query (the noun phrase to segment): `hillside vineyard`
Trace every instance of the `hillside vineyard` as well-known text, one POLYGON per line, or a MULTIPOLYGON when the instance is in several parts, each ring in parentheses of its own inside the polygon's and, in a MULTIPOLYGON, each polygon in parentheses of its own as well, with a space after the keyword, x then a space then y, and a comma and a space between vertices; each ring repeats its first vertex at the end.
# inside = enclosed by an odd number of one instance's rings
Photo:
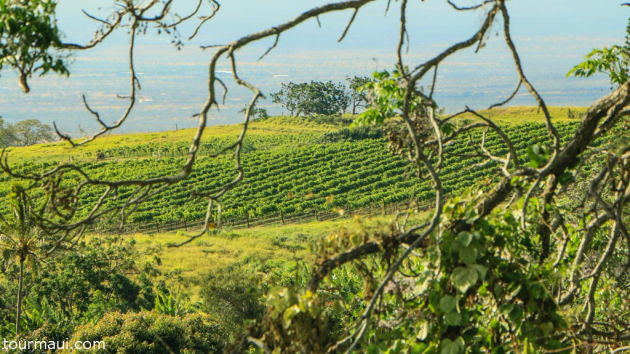
MULTIPOLYGON (((285 215, 313 210, 328 210, 336 208, 357 208, 376 204, 426 200, 435 196, 430 184, 418 181, 410 172, 409 163, 403 158, 389 152, 384 138, 368 138, 357 140, 337 138, 333 142, 322 138, 322 133, 299 133, 301 141, 309 141, 309 145, 297 147, 292 145, 296 140, 271 135, 254 136, 243 159, 245 179, 223 198, 223 220, 242 217, 248 212, 250 217, 263 217, 268 214, 282 211, 285 215)), ((152 202, 143 204, 128 220, 130 226, 149 223, 166 223, 177 221, 202 219, 205 212, 205 206, 191 198, 191 193, 211 192, 234 178, 232 155, 217 158, 200 157, 191 178, 169 189, 152 202)), ((157 157, 156 151, 161 151, 160 156, 182 155, 180 144, 164 143, 134 149, 136 155, 147 154, 129 159, 123 159, 131 153, 123 147, 105 151, 106 160, 82 163, 95 177, 105 179, 140 176, 158 176, 176 172, 184 157, 157 157)), ((458 155, 468 155, 476 153, 468 138, 460 138, 445 148, 448 154, 443 167, 445 192, 456 193, 483 181, 492 182, 497 163, 474 165, 484 159, 463 161, 458 155)), ((505 131, 513 141, 521 160, 526 162, 526 148, 536 143, 545 144, 549 140, 543 123, 524 123, 503 126, 505 131)), ((96 202, 102 190, 93 188, 84 190, 79 217, 85 215, 96 202)), ((495 156, 507 155, 508 149, 496 134, 489 132, 486 138, 486 146, 495 156)), ((49 168, 57 162, 17 164, 16 171, 29 171, 49 168)), ((557 124, 564 138, 576 128, 575 122, 557 124)), ((206 154, 214 151, 228 142, 220 140, 214 144, 206 144, 206 154)), ((0 179, 0 195, 6 195, 9 187, 7 176, 0 179)), ((122 188, 117 193, 123 200, 130 195, 130 190, 122 188)), ((480 133, 469 137, 478 144, 481 138, 480 133)))

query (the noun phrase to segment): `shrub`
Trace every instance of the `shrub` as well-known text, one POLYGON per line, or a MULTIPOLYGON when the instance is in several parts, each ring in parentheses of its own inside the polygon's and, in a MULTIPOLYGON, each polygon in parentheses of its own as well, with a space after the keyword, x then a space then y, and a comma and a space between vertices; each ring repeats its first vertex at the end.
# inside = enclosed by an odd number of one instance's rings
POLYGON ((241 332, 247 320, 259 320, 262 318, 265 308, 263 295, 255 282, 246 275, 255 273, 250 269, 239 266, 230 265, 230 266, 219 269, 208 274, 204 279, 205 285, 201 293, 204 305, 202 310, 216 317, 223 328, 225 328, 232 334, 241 332))
POLYGON ((210 316, 203 314, 188 314, 180 317, 164 315, 153 311, 123 314, 119 313, 110 313, 106 315, 95 325, 87 325, 78 327, 71 339, 70 344, 79 341, 88 342, 105 341, 104 349, 77 350, 73 351, 68 349, 60 353, 119 353, 148 354, 161 354, 180 353, 184 354, 203 353, 220 353, 226 340, 224 332, 210 316))

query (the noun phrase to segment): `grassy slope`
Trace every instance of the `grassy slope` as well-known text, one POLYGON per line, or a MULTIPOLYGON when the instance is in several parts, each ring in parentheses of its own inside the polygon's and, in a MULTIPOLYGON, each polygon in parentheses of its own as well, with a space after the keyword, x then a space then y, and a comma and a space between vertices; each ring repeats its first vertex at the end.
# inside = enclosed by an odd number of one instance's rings
MULTIPOLYGON (((544 113, 536 107, 510 107, 506 108, 497 108, 490 110, 480 111, 484 116, 491 119, 497 123, 506 124, 512 124, 536 122, 540 123, 544 121, 544 113)), ((588 107, 547 107, 552 118, 553 122, 570 122, 578 120, 586 111, 588 107), (575 118, 569 118, 569 111, 571 111, 575 118)), ((471 114, 466 114, 461 117, 463 118, 468 119, 477 119, 471 114)))
MULTIPOLYGON (((209 272, 235 264, 256 266, 267 265, 273 266, 289 260, 312 260, 311 254, 308 250, 308 246, 320 239, 342 229, 350 232, 357 231, 362 227, 373 228, 388 225, 395 219, 388 214, 368 217, 342 218, 318 222, 317 221, 285 225, 277 224, 247 229, 232 230, 228 229, 217 235, 205 236, 181 248, 165 248, 170 244, 179 243, 187 240, 187 235, 192 235, 194 231, 184 232, 172 232, 152 235, 140 234, 131 235, 141 250, 151 247, 163 247, 162 260, 162 272, 167 273, 176 271, 181 278, 177 281, 167 281, 167 284, 181 293, 190 297, 193 302, 198 300, 199 292, 203 284, 203 276, 209 272)), ((428 216, 422 212, 409 218, 409 225, 415 224, 428 216)))
MULTIPOLYGON (((191 141, 195 133, 195 129, 182 129, 178 130, 155 133, 116 134, 110 133, 84 146, 73 148, 64 142, 41 144, 23 148, 11 148, 7 149, 13 161, 36 160, 54 160, 67 161, 69 155, 77 157, 85 156, 88 152, 92 154, 98 150, 106 150, 121 146, 133 147, 143 145, 149 142, 170 144, 191 141)), ((339 128, 338 126, 317 124, 303 118, 283 117, 275 117, 265 121, 252 123, 248 134, 263 136, 275 134, 280 135, 299 133, 322 133, 334 131, 339 128)), ((507 108, 498 108, 488 111, 480 111, 484 115, 501 123, 508 124, 515 124, 529 122, 544 122, 544 117, 537 107, 511 107, 507 108)), ((214 126, 207 128, 203 141, 208 141, 219 138, 236 138, 241 132, 241 124, 214 126)), ((568 118, 568 110, 574 111, 578 117, 587 110, 583 107, 548 107, 554 121, 561 122, 575 121, 577 118, 568 118)), ((462 118, 473 119, 472 114, 462 116, 462 118)))
MULTIPOLYGON (((163 144, 169 144, 185 142, 191 142, 197 129, 181 129, 177 131, 169 131, 154 133, 117 134, 111 133, 103 136, 84 146, 73 148, 66 142, 61 142, 42 144, 19 148, 7 148, 11 161, 43 161, 52 160, 67 161, 69 155, 75 158, 84 158, 88 152, 93 156, 96 151, 113 149, 121 146, 134 147, 144 145, 148 143, 163 144)), ((285 135, 299 133, 322 133, 334 131, 340 127, 328 124, 317 124, 303 118, 283 117, 274 117, 261 122, 255 121, 251 123, 248 133, 249 136, 285 135)), ((233 124, 208 127, 201 142, 206 142, 216 139, 237 139, 242 130, 242 124, 233 124)))

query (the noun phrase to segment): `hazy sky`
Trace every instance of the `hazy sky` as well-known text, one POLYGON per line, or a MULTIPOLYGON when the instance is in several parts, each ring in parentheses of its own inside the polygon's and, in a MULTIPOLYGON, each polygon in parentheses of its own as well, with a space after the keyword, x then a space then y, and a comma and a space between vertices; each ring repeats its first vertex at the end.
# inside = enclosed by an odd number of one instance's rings
MULTIPOLYGON (((143 131, 173 129, 175 125, 186 127, 195 123, 190 117, 199 110, 206 98, 207 61, 212 53, 200 50, 199 45, 227 43, 244 35, 285 22, 314 6, 330 2, 318 0, 224 0, 217 16, 206 25, 194 41, 178 53, 169 43, 170 37, 157 35, 152 31, 138 41, 137 68, 143 86, 142 101, 123 131, 143 131)), ((620 6, 620 0, 512 0, 507 3, 512 19, 512 32, 523 58, 526 73, 552 105, 587 105, 608 90, 607 80, 602 77, 591 79, 564 79, 565 73, 593 48, 622 43, 630 8, 620 6)), ((278 89, 282 82, 293 81, 326 80, 343 81, 348 75, 368 75, 376 69, 392 69, 398 28, 399 2, 392 2, 392 10, 384 17, 386 1, 380 0, 362 9, 344 42, 336 43, 351 14, 347 11, 321 17, 322 29, 313 20, 281 36, 278 48, 262 61, 256 60, 273 40, 261 42, 238 54, 243 76, 260 87, 267 94, 278 89)), ((123 30, 94 50, 76 53, 69 78, 46 77, 32 81, 32 93, 25 95, 19 92, 14 74, 4 71, 0 80, 0 115, 10 121, 37 117, 46 122, 57 121, 66 131, 90 130, 95 128, 91 117, 81 106, 81 94, 85 93, 106 120, 114 121, 125 104, 114 96, 128 91, 124 51, 128 36, 123 30)), ((436 93, 439 102, 451 112, 466 105, 482 108, 509 95, 517 82, 504 42, 493 36, 478 56, 468 51, 451 58, 441 69, 436 93)), ((412 66, 437 53, 450 44, 468 38, 482 22, 482 12, 456 12, 442 0, 410 0, 408 25, 411 41, 407 62, 412 66)), ((68 42, 87 43, 99 26, 81 14, 81 9, 100 16, 111 10, 112 0, 59 0, 58 20, 68 42)), ((246 92, 234 89, 222 111, 213 113, 213 124, 234 122, 240 119, 238 112, 249 99, 246 92)), ((183 13, 194 6, 197 1, 177 0, 183 13)), ((276 115, 283 112, 268 101, 260 103, 276 115)), ((533 104, 523 93, 517 97, 514 104, 533 104)), ((186 37, 193 28, 184 25, 179 31, 186 37)), ((460 0, 459 5, 469 5, 477 2, 460 0)), ((496 23, 493 33, 501 29, 496 23)))
MULTIPOLYGON (((621 38, 623 34, 630 9, 620 7, 621 0, 512 0, 507 3, 512 15, 513 32, 515 36, 539 36, 550 37, 560 36, 621 38)), ((222 6, 218 14, 201 32, 194 44, 225 43, 243 36, 284 22, 315 6, 332 2, 320 0, 233 0, 220 2, 222 6)), ((443 0, 411 0, 409 10, 410 14, 409 29, 415 43, 441 43, 459 39, 479 24, 480 13, 457 13, 443 0)), ((383 16, 387 1, 380 0, 367 5, 361 11, 343 47, 378 49, 392 45, 391 40, 398 32, 398 5, 395 1, 387 17, 383 16)), ((335 42, 352 13, 346 11, 322 17, 322 29, 313 21, 283 36, 283 45, 288 48, 308 48, 329 49, 341 47, 335 42)), ((88 41, 93 33, 89 28, 96 28, 94 22, 81 15, 82 8, 94 14, 107 13, 112 0, 59 0, 59 24, 70 40, 88 41), (98 7, 104 8, 99 12, 98 7)), ((179 0, 179 4, 187 4, 178 8, 185 12, 197 3, 192 0, 179 0)), ((459 0, 458 4, 465 5, 475 4, 479 1, 459 0)), ((189 33, 191 26, 181 27, 182 33, 189 33)), ((108 43, 121 42, 118 37, 108 43)))

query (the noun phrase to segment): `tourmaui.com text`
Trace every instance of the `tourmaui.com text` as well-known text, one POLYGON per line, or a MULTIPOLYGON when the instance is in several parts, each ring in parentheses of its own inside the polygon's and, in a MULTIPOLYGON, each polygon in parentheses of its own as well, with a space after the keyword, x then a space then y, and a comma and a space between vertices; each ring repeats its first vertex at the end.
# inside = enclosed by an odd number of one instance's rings
POLYGON ((34 350, 38 349, 42 350, 81 349, 105 349, 105 343, 102 341, 79 341, 71 343, 69 340, 63 341, 10 341, 6 339, 2 341, 2 349, 6 351, 19 349, 24 350, 29 349, 34 350))

